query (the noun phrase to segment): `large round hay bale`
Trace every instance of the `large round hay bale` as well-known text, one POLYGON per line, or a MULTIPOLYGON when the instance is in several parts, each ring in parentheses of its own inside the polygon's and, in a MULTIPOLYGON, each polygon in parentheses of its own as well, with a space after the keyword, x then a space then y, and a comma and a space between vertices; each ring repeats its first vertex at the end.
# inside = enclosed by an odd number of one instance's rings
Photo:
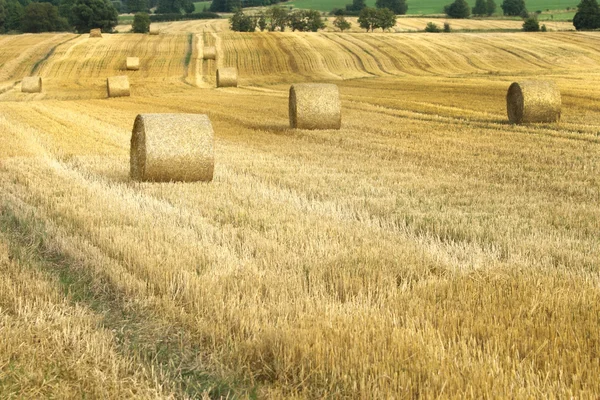
POLYGON ((101 30, 100 28, 90 29, 90 33, 89 37, 94 38, 100 38, 102 37, 101 30))
POLYGON ((217 87, 237 87, 238 76, 237 72, 237 68, 233 67, 224 67, 222 68, 218 68, 216 74, 217 87))
POLYGON ((554 82, 548 81, 524 81, 511 83, 506 96, 508 117, 510 122, 518 124, 525 123, 548 122, 559 122, 561 113, 561 97, 559 89, 554 82))
POLYGON ((341 125, 341 105, 338 86, 334 84, 295 84, 290 87, 289 98, 289 112, 290 126, 293 128, 306 129, 340 129, 341 125))
POLYGON ((157 27, 150 26, 149 30, 149 34, 152 35, 159 35, 160 33, 160 29, 157 27))
POLYGON ((154 181, 211 181, 213 177, 214 161, 213 138, 214 132, 208 116, 203 114, 141 114, 136 117, 132 133, 130 152, 130 175, 133 180, 154 181))
POLYGON ((107 78, 107 87, 108 97, 117 97, 130 96, 130 90, 128 78, 127 76, 116 76, 107 78))
POLYGON ((139 70, 139 58, 137 57, 127 57, 126 62, 126 69, 129 70, 139 70))
POLYGON ((42 90, 42 81, 41 77, 37 76, 33 76, 29 77, 24 77, 21 82, 21 91, 27 93, 40 93, 42 90))
POLYGON ((217 52, 216 51, 216 47, 212 46, 208 46, 210 47, 204 47, 203 50, 203 59, 207 60, 211 59, 212 60, 216 60, 216 56, 217 52))

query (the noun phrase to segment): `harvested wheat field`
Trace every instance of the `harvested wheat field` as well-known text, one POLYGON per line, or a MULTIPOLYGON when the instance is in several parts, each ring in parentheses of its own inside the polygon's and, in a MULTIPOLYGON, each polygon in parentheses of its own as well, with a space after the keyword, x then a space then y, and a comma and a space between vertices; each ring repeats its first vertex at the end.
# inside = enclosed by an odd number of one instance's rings
POLYGON ((600 34, 572 32, 423 34, 419 33, 231 33, 219 21, 160 25, 161 35, 107 34, 99 41, 72 34, 0 36, 0 262, 0 338, 0 380, 0 397, 117 398, 595 398, 600 396, 600 86, 600 34), (130 179, 130 143, 136 115, 159 113, 207 114, 214 131, 214 171, 211 182, 148 182, 130 179), (289 86, 300 83, 337 84, 341 105, 341 128, 307 130, 289 128, 289 86), (511 83, 537 79, 554 82, 561 95, 560 123, 509 124, 505 97, 511 83), (106 77, 126 74, 136 94, 132 97, 106 98, 106 77), (216 68, 237 67, 239 86, 216 90, 216 68), (18 81, 29 75, 43 78, 43 93, 21 93, 18 81), (144 60, 143 70, 123 71, 123 60, 132 53, 144 60), (218 60, 203 60, 202 49, 215 45, 218 60))

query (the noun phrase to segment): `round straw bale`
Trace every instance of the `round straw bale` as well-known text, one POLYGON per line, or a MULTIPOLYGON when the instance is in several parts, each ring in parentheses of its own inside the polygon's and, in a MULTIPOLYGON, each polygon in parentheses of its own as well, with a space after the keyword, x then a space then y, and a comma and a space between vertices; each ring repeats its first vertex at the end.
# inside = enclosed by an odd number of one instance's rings
POLYGON ((94 37, 94 38, 98 37, 100 38, 102 37, 101 30, 100 28, 90 29, 90 36, 88 37, 94 37))
POLYGON ((37 76, 32 76, 30 77, 25 77, 22 79, 21 86, 21 91, 27 93, 38 93, 42 91, 42 81, 41 77, 37 76))
POLYGON ((216 74, 217 87, 237 87, 238 74, 237 73, 237 68, 233 67, 224 67, 222 68, 218 68, 216 74))
POLYGON ((203 59, 208 60, 208 59, 215 60, 216 60, 216 47, 212 46, 208 46, 210 47, 204 47, 203 50, 203 59))
POLYGON ((506 96, 508 117, 510 122, 518 124, 524 123, 547 122, 559 122, 561 113, 561 96, 558 88, 553 81, 524 81, 511 83, 506 96))
POLYGON ((289 98, 289 112, 290 126, 293 128, 306 129, 340 129, 341 125, 341 105, 338 86, 334 84, 312 84, 295 84, 290 87, 289 98))
POLYGON ((116 76, 107 78, 107 87, 108 97, 117 97, 130 96, 130 90, 128 78, 127 76, 116 76))
POLYGON ((126 62, 126 69, 129 70, 139 70, 139 58, 137 57, 127 57, 126 62))
POLYGON ((159 35, 160 33, 160 29, 157 27, 150 26, 149 30, 149 34, 152 35, 159 35))
POLYGON ((206 114, 141 114, 136 117, 132 133, 130 152, 130 175, 133 180, 154 181, 211 181, 213 177, 214 162, 213 137, 214 133, 210 120, 206 114))

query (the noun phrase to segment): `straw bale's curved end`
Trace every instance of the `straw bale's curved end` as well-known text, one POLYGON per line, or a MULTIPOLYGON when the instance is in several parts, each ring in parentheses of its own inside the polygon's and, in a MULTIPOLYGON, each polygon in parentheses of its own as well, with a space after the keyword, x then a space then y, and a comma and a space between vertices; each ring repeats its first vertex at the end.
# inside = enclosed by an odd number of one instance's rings
POLYGON ((30 77, 24 77, 21 82, 21 91, 25 93, 38 93, 42 92, 42 78, 38 76, 32 76, 30 77))
POLYGON ((203 59, 206 60, 216 60, 217 54, 216 47, 213 46, 203 47, 203 59))
POLYGON ((561 114, 561 96, 558 88, 553 81, 523 81, 512 83, 508 90, 506 99, 507 103, 507 112, 509 121, 514 124, 547 122, 559 122, 561 114))
POLYGON ((217 87, 237 87, 238 83, 238 78, 237 69, 234 67, 226 67, 222 68, 218 68, 216 73, 216 77, 217 87))
POLYGON ((107 78, 107 91, 108 97, 119 97, 130 96, 130 88, 128 78, 127 76, 116 76, 107 78))
POLYGON ((289 118, 291 128, 306 129, 341 129, 341 104, 338 86, 334 84, 309 84, 295 84, 290 87, 289 96, 289 118))
POLYGON ((131 138, 130 157, 130 176, 132 180, 161 182, 176 181, 212 181, 214 170, 214 132, 208 116, 201 114, 139 114, 135 120, 131 138))

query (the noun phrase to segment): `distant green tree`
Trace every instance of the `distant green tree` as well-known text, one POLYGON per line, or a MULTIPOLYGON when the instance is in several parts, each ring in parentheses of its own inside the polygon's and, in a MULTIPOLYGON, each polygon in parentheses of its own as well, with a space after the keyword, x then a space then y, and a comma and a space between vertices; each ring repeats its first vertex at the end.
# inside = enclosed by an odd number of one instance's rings
POLYGON ((132 29, 134 33, 147 33, 149 32, 150 24, 151 22, 148 14, 146 13, 135 13, 132 25, 132 29))
POLYGON ((99 28, 104 32, 111 32, 118 22, 118 16, 117 12, 110 1, 105 0, 76 0, 76 1, 72 9, 73 17, 73 24, 76 30, 80 33, 88 32, 90 29, 99 28))
POLYGON ((353 0, 352 4, 350 4, 346 5, 346 10, 349 11, 359 12, 365 8, 367 7, 366 4, 365 0, 353 0))
POLYGON ((433 22, 428 22, 425 28, 425 32, 432 33, 437 33, 441 32, 441 30, 438 25, 433 22))
MULTIPOLYGON (((157 14, 174 13, 179 13, 183 10, 188 10, 190 6, 193 7, 192 0, 158 0, 158 5, 156 11, 157 14)), ((223 10, 226 11, 232 11, 230 10, 223 10)))
POLYGON ((313 10, 297 10, 289 14, 288 19, 288 26, 294 31, 310 31, 315 32, 325 27, 325 24, 323 20, 319 11, 313 10))
POLYGON ((215 12, 234 12, 241 8, 241 0, 213 0, 209 9, 210 11, 215 12))
POLYGON ((127 8, 130 13, 147 12, 149 8, 148 5, 148 0, 128 0, 127 3, 127 8))
POLYGON ((261 32, 262 32, 267 28, 267 24, 266 17, 264 12, 262 12, 258 15, 258 19, 257 24, 261 32))
POLYGON ((6 17, 4 27, 7 32, 12 31, 20 31, 22 26, 22 21, 24 14, 24 7, 20 2, 16 1, 8 1, 6 8, 6 17))
POLYGON ((385 8, 390 9, 393 13, 399 15, 403 15, 407 13, 408 7, 406 0, 376 0, 376 8, 385 8))
POLYGON ((268 31, 274 31, 278 28, 283 32, 288 24, 289 12, 284 8, 279 6, 275 6, 268 9, 265 15, 269 22, 268 25, 268 31))
POLYGON ((22 20, 22 31, 30 33, 65 31, 69 31, 69 25, 67 21, 64 17, 60 17, 57 7, 48 2, 43 3, 32 3, 25 7, 24 14, 22 20))
POLYGON ((396 16, 392 10, 386 8, 382 8, 377 10, 377 21, 378 19, 377 26, 384 31, 389 29, 393 27, 396 23, 396 16))
POLYGON ((496 10, 497 7, 495 1, 493 0, 487 0, 486 5, 487 11, 487 15, 490 16, 494 14, 496 10))
POLYGON ((257 19, 251 16, 245 14, 240 10, 239 10, 230 17, 230 27, 232 31, 243 32, 255 32, 257 24, 257 19))
POLYGON ((444 8, 444 10, 448 17, 460 19, 461 18, 465 18, 469 17, 471 13, 471 9, 466 0, 455 0, 454 2, 444 8))
POLYGON ((524 22, 522 26, 522 30, 526 32, 536 32, 540 31, 540 26, 538 21, 537 18, 533 17, 528 17, 524 22))
POLYGON ((372 31, 378 27, 377 22, 378 24, 377 12, 376 8, 366 7, 361 10, 357 21, 362 29, 366 29, 367 32, 372 31))
POLYGON ((396 17, 394 13, 390 10, 386 8, 378 9, 367 7, 360 12, 358 20, 359 26, 367 31, 374 31, 374 29, 381 28, 384 30, 386 30, 392 27, 396 24, 396 17))
POLYGON ((475 6, 472 9, 472 14, 476 16, 482 16, 487 15, 487 5, 486 0, 476 0, 475 6))
POLYGON ((578 9, 573 19, 573 24, 577 30, 587 30, 596 29, 600 28, 600 8, 598 4, 597 0, 581 0, 580 4, 578 5, 578 9))
POLYGON ((5 0, 0 0, 0 33, 3 33, 6 29, 5 30, 5 25, 7 17, 7 5, 5 0))
POLYGON ((504 15, 509 16, 522 16, 527 13, 527 11, 524 0, 504 0, 501 6, 504 15))
POLYGON ((337 16, 332 24, 336 27, 342 32, 351 28, 351 23, 346 20, 344 16, 337 16))
POLYGON ((74 18, 72 10, 75 4, 75 0, 61 0, 59 4, 58 10, 60 15, 68 20, 68 22, 72 25, 74 25, 74 18))
POLYGON ((542 24, 540 28, 540 31, 543 32, 547 32, 547 28, 545 24, 542 24))
POLYGON ((446 22, 444 22, 443 32, 447 33, 451 32, 451 27, 450 23, 446 22))

